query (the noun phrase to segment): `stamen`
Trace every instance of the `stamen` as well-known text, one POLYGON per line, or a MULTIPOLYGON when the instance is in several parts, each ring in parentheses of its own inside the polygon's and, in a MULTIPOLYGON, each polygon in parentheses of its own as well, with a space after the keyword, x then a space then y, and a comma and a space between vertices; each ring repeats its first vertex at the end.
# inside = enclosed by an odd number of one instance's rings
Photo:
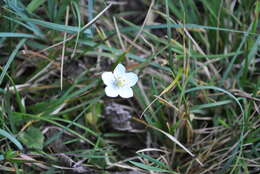
POLYGON ((120 77, 119 76, 116 80, 115 84, 117 85, 115 86, 121 87, 125 85, 126 80, 124 78, 120 77))

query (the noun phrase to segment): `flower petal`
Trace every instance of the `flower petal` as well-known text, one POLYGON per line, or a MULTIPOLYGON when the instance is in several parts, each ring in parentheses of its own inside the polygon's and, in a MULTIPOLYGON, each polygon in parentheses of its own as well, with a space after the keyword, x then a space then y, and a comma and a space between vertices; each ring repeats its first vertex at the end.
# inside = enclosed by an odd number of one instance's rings
POLYGON ((110 86, 112 86, 114 84, 115 80, 114 76, 112 72, 106 72, 102 73, 102 79, 105 85, 110 86))
POLYGON ((123 98, 128 98, 133 97, 133 90, 129 87, 125 87, 123 88, 119 88, 118 91, 119 95, 123 98))
POLYGON ((134 73, 130 72, 131 73, 126 73, 125 76, 126 82, 126 86, 131 87, 135 85, 138 80, 138 76, 134 73))
POLYGON ((113 86, 108 86, 105 88, 105 92, 107 96, 112 97, 117 97, 118 96, 118 92, 119 92, 117 88, 113 86))
POLYGON ((126 70, 125 68, 122 64, 118 64, 115 68, 113 74, 114 72, 114 75, 115 77, 119 77, 124 75, 126 70))

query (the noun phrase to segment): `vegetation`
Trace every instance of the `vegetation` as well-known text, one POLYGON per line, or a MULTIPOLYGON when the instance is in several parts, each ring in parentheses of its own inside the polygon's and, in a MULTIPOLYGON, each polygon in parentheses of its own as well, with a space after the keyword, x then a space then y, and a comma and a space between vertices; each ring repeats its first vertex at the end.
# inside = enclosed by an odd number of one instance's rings
POLYGON ((34 174, 71 173, 133 174, 137 173, 222 174, 247 174, 260 173, 260 51, 259 20, 260 0, 138 0, 125 1, 83 0, 1 0, 0 15, 0 55, 1 59, 0 84, 0 115, 0 173, 34 174), (134 97, 127 99, 118 97, 112 98, 105 95, 105 86, 101 79, 101 74, 106 71, 112 71, 119 63, 124 64, 128 71, 138 74, 139 80, 133 88, 134 97))

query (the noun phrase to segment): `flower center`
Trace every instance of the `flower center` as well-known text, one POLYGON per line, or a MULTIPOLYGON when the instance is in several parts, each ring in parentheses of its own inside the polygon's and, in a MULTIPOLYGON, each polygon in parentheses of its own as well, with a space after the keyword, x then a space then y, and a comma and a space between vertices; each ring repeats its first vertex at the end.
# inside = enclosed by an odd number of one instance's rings
POLYGON ((119 87, 123 87, 125 84, 126 80, 124 78, 120 77, 118 77, 117 79, 116 77, 115 85, 119 87))

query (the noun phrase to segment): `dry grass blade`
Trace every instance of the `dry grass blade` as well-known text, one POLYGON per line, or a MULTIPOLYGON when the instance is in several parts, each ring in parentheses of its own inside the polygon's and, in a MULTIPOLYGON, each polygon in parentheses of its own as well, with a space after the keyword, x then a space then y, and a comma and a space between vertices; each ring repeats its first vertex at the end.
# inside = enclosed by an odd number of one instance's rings
POLYGON ((181 68, 176 76, 176 78, 172 81, 170 85, 163 90, 158 97, 157 97, 145 108, 140 117, 141 119, 142 117, 145 113, 151 106, 154 102, 155 102, 164 94, 171 90, 178 82, 181 77, 182 73, 182 72, 181 68))

